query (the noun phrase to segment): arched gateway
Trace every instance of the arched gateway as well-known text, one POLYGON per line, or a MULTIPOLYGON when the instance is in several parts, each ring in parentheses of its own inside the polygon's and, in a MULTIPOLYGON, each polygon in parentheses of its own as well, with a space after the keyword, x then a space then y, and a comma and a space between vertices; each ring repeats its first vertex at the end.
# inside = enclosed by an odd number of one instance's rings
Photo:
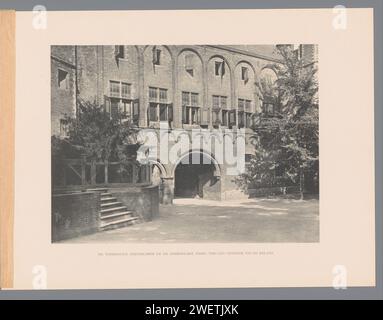
POLYGON ((221 196, 221 170, 219 165, 212 155, 202 150, 191 150, 180 157, 173 167, 174 189, 174 197, 201 198, 218 200, 221 196))

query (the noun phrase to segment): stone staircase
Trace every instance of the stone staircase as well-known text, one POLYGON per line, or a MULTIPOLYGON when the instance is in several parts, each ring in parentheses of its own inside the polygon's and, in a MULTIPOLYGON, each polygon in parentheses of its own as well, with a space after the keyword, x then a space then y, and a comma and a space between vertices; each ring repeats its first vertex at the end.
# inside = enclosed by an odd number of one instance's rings
POLYGON ((100 217, 100 223, 99 230, 102 231, 125 227, 131 225, 137 221, 138 217, 134 216, 132 211, 130 210, 120 202, 117 201, 116 197, 113 197, 113 194, 108 192, 108 188, 98 188, 96 189, 87 189, 87 191, 94 192, 101 192, 100 217))

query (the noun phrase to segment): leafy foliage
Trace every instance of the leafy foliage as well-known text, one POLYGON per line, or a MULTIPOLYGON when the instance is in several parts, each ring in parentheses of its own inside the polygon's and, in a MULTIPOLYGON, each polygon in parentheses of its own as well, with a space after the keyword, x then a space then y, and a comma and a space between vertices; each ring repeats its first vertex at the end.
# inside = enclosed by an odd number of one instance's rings
POLYGON ((274 84, 263 83, 264 92, 269 95, 273 95, 272 100, 280 105, 275 109, 280 111, 271 118, 262 113, 258 115, 254 128, 255 132, 255 154, 250 161, 246 173, 240 176, 237 182, 242 188, 255 188, 259 186, 278 186, 299 185, 302 198, 304 190, 305 173, 309 173, 312 185, 318 183, 318 164, 319 154, 318 145, 319 141, 318 112, 318 101, 317 96, 318 86, 316 76, 317 71, 314 65, 304 66, 303 61, 298 58, 290 46, 278 46, 278 50, 283 59, 283 64, 272 66, 277 74, 277 79, 274 84))
POLYGON ((99 106, 88 102, 80 101, 78 105, 77 117, 70 117, 66 116, 64 120, 67 124, 67 137, 63 138, 52 135, 52 153, 55 157, 62 158, 78 158, 84 156, 89 160, 114 161, 124 161, 133 156, 138 147, 136 137, 137 129, 128 122, 122 122, 122 114, 117 110, 112 117, 99 106))

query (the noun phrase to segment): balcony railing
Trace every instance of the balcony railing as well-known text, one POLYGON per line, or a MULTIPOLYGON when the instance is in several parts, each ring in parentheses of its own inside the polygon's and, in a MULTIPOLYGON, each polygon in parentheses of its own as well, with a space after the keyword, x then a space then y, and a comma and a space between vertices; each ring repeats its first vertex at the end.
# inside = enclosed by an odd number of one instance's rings
POLYGON ((52 181, 53 187, 86 186, 101 186, 117 184, 142 185, 151 184, 151 167, 148 165, 142 165, 135 161, 115 162, 88 161, 84 159, 52 159, 52 181))

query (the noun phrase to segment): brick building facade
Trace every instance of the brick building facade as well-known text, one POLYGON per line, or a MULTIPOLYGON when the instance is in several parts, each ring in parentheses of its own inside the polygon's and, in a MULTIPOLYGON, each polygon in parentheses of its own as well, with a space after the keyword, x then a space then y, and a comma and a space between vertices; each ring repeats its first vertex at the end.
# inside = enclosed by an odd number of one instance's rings
MULTIPOLYGON (((64 115, 75 116, 77 98, 96 103, 112 115, 117 108, 125 113, 127 119, 141 128, 159 128, 161 122, 167 122, 171 128, 189 131, 194 128, 212 129, 217 128, 244 128, 246 132, 246 155, 255 153, 250 141, 253 132, 251 128, 252 115, 258 113, 265 107, 259 83, 261 78, 273 75, 272 65, 281 61, 273 51, 274 46, 220 46, 205 45, 185 46, 140 46, 118 45, 116 46, 52 46, 51 53, 52 90, 51 94, 52 112, 52 135, 65 135, 65 124, 62 119, 64 115)), ((162 164, 160 160, 154 163, 153 177, 163 185, 165 197, 171 199, 173 195, 188 196, 197 196, 213 199, 226 199, 239 196, 240 192, 234 182, 233 177, 224 174, 225 165, 216 163, 214 152, 203 150, 189 150, 186 154, 180 155, 180 159, 195 152, 210 159, 213 164, 196 167, 184 166, 178 164, 162 164)), ((301 54, 305 56, 313 55, 312 47, 302 45, 301 54)))

